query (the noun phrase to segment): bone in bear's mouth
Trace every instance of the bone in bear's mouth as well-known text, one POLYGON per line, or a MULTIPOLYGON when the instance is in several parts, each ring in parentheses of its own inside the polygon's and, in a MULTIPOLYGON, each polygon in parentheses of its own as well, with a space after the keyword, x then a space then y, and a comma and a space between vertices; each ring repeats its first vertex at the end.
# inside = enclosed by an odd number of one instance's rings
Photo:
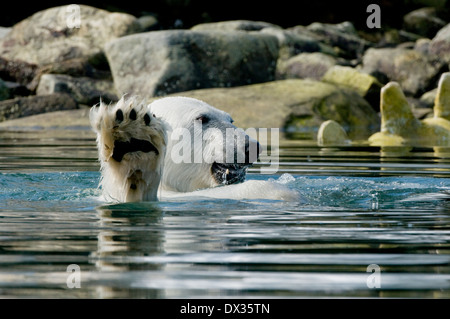
POLYGON ((159 156, 159 151, 153 144, 146 140, 137 139, 135 138, 131 138, 130 141, 115 141, 114 146, 114 150, 112 156, 113 159, 118 162, 121 162, 125 154, 140 151, 146 153, 151 152, 155 152, 159 156))

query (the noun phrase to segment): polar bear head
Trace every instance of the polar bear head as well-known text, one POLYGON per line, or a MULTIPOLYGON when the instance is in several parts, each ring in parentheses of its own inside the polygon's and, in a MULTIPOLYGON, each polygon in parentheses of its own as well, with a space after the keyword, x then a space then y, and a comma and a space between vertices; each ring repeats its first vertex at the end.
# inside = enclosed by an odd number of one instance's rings
POLYGON ((239 183, 244 181, 248 167, 257 160, 260 150, 259 143, 250 137, 241 129, 236 128, 230 115, 202 101, 193 98, 181 97, 167 97, 155 101, 150 104, 150 110, 158 118, 162 120, 166 127, 168 139, 167 149, 163 171, 162 184, 163 189, 182 192, 188 192, 200 189, 223 185, 239 183))

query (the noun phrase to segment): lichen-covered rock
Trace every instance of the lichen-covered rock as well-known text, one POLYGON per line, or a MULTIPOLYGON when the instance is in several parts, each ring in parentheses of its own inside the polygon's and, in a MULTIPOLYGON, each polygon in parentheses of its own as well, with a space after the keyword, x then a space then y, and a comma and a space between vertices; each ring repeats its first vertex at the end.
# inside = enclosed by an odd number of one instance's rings
POLYGON ((0 57, 9 61, 17 60, 36 65, 43 65, 69 59, 102 54, 102 49, 105 43, 115 38, 139 31, 139 26, 134 16, 122 13, 114 13, 84 5, 79 5, 79 24, 72 24, 73 14, 76 14, 67 6, 56 7, 40 11, 13 26, 12 30, 0 40, 0 57))
POLYGON ((323 77, 322 80, 324 82, 331 83, 348 87, 355 90, 357 92, 368 101, 373 106, 375 110, 379 111, 379 98, 382 85, 376 78, 368 74, 361 72, 358 70, 350 67, 340 66, 336 65, 329 69, 323 77))
POLYGON ((450 120, 450 73, 446 72, 441 75, 436 94, 434 108, 434 113, 435 117, 440 117, 445 119, 450 120))
POLYGON ((37 95, 47 95, 55 93, 66 93, 73 97, 79 104, 92 105, 99 103, 100 99, 107 103, 118 100, 114 88, 113 81, 92 79, 87 77, 73 77, 66 75, 44 74, 41 78, 36 91, 37 95))
POLYGON ((331 145, 345 145, 351 143, 345 131, 342 126, 340 126, 337 122, 332 120, 329 120, 322 123, 319 128, 317 136, 317 140, 318 144, 322 146, 331 145))
POLYGON ((436 121, 428 121, 428 119, 421 121, 414 117, 410 106, 399 84, 395 82, 391 82, 384 86, 381 92, 381 130, 370 137, 369 141, 371 145, 384 146, 418 145, 437 146, 446 146, 450 145, 450 122, 442 118, 436 121))
POLYGON ((155 96, 201 88, 216 87, 227 87, 271 81, 275 79, 275 71, 278 54, 278 42, 275 37, 260 33, 205 31, 171 30, 144 33, 123 37, 110 42, 106 45, 105 50, 111 69, 118 94, 130 93, 142 95, 155 96))

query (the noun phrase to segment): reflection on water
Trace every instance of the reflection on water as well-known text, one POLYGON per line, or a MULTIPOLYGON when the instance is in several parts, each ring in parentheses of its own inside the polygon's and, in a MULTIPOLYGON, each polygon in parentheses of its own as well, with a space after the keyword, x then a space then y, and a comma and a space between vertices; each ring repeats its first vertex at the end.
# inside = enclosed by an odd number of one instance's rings
POLYGON ((267 297, 416 297, 449 298, 450 294, 450 178, 449 149, 413 149, 399 148, 383 149, 364 145, 321 149, 309 141, 282 141, 280 150, 279 174, 260 174, 264 164, 255 165, 250 172, 248 179, 274 180, 300 192, 298 200, 287 202, 272 200, 197 199, 148 203, 108 205, 97 200, 99 175, 94 139, 88 132, 80 131, 76 137, 60 134, 38 135, 34 132, 22 133, 0 133, 0 297, 107 298, 163 298, 243 296, 267 297), (81 272, 81 288, 67 288, 67 266, 77 264, 81 272), (374 264, 380 267, 380 288, 370 288, 368 266, 374 264))

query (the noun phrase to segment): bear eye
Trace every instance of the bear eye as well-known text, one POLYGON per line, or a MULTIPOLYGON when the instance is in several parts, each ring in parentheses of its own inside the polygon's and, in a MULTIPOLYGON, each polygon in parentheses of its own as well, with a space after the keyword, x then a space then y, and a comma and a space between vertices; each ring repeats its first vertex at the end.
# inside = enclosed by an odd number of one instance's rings
POLYGON ((207 116, 203 115, 199 116, 194 120, 199 121, 203 124, 204 124, 208 123, 209 119, 207 116))

